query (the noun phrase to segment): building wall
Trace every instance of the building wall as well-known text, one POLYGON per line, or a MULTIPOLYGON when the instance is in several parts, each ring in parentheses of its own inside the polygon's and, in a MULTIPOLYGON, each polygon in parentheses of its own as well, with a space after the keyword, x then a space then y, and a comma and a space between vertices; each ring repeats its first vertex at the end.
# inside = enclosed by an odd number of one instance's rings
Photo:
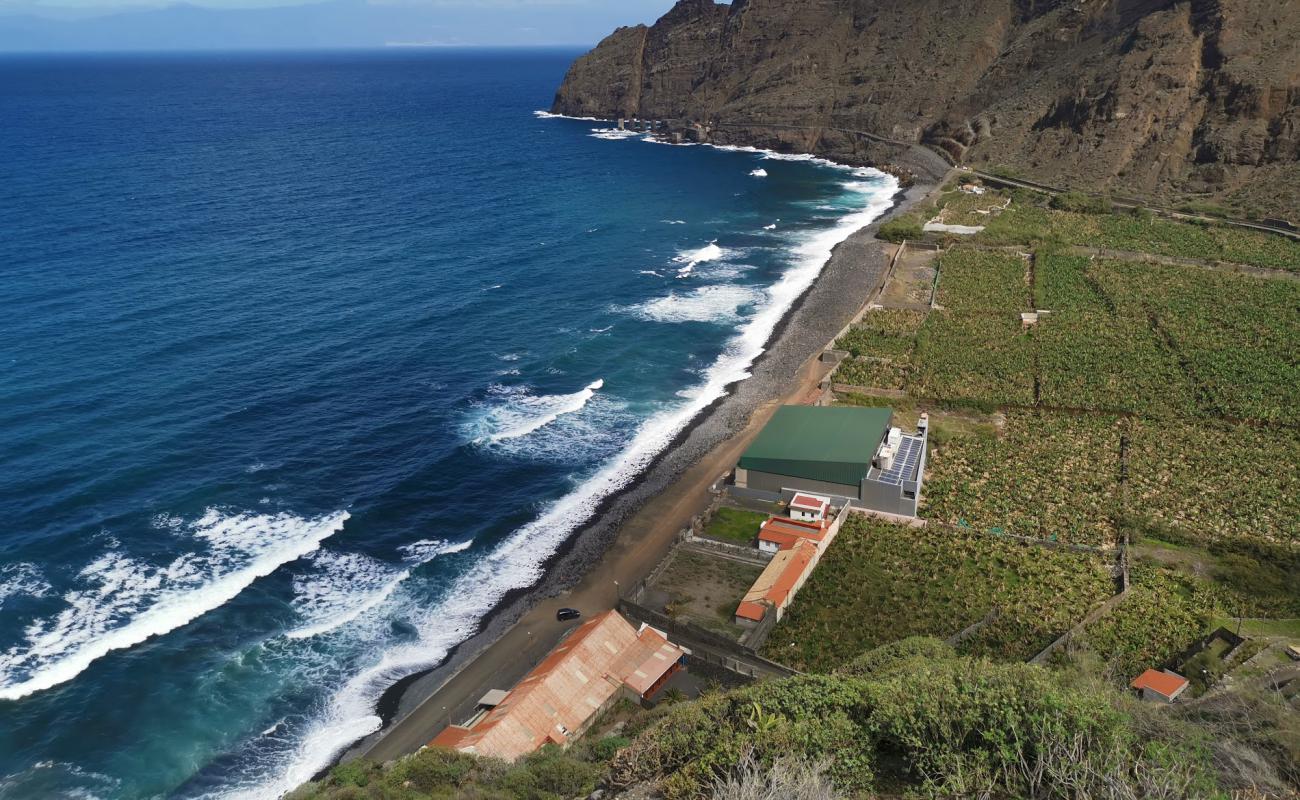
MULTIPOLYGON (((806 479, 744 469, 747 479, 744 488, 780 494, 785 489, 797 490, 836 498, 859 499, 859 488, 854 486, 806 479)), ((739 485, 741 471, 737 470, 737 485, 739 485)))

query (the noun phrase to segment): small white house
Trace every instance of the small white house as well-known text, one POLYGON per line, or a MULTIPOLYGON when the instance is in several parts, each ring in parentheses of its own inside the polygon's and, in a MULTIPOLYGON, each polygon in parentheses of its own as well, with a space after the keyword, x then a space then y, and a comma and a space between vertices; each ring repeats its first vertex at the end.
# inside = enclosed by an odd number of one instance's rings
POLYGON ((796 493, 790 502, 789 509, 789 517, 795 520, 813 522, 819 522, 824 519, 830 506, 830 501, 828 497, 803 493, 796 493))

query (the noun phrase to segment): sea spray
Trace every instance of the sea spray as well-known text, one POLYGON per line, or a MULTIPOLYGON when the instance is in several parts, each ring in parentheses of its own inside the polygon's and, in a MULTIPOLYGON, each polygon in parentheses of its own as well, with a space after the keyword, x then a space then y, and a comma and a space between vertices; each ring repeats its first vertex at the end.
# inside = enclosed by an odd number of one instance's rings
POLYGON ((208 544, 207 549, 189 552, 160 567, 146 564, 119 550, 110 549, 78 572, 80 586, 63 594, 64 609, 52 617, 31 621, 25 631, 25 641, 0 654, 0 699, 15 700, 72 680, 99 658, 169 632, 228 602, 258 579, 316 550, 322 541, 342 529, 350 515, 346 511, 309 520, 291 515, 231 514, 211 509, 188 528, 192 539, 208 544))

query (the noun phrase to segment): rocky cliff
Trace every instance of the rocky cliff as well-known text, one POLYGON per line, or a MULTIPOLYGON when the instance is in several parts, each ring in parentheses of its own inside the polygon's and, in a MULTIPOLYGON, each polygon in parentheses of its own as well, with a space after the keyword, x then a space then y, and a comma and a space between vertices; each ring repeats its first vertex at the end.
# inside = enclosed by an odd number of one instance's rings
POLYGON ((1178 201, 1204 197, 1294 218, 1300 208, 1300 0, 738 0, 729 6, 702 0, 682 0, 655 25, 621 28, 573 65, 556 98, 554 111, 571 115, 668 119, 697 126, 709 139, 812 151, 860 162, 885 163, 898 157, 901 148, 860 134, 929 146, 959 163, 1006 167, 1038 180, 1178 201))

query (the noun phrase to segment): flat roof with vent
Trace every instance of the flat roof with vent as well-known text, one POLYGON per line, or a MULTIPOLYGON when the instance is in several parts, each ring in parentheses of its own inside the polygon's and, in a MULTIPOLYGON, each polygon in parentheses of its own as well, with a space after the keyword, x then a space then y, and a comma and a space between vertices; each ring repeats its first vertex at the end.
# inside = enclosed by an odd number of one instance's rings
POLYGON ((738 461, 741 469, 851 486, 859 484, 871 469, 871 462, 891 423, 893 411, 885 408, 781 406, 738 461))

